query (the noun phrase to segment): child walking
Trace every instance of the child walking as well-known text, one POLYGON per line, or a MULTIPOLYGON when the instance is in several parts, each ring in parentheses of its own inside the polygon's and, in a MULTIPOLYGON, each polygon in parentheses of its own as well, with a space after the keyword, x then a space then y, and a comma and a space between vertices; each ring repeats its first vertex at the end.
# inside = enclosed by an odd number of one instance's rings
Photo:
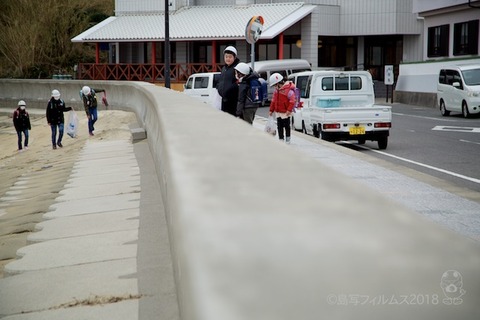
POLYGON ((26 104, 24 100, 20 100, 16 109, 13 114, 13 123, 17 133, 18 139, 18 151, 21 152, 24 150, 28 149, 29 135, 29 130, 31 130, 31 125, 28 112, 26 110, 26 104), (22 140, 24 134, 24 143, 22 146, 22 140))
POLYGON ((295 103, 295 86, 293 82, 289 81, 285 82, 283 77, 280 73, 275 73, 270 76, 269 85, 275 87, 269 111, 269 116, 272 116, 273 112, 275 112, 277 120, 277 129, 280 141, 285 139, 286 144, 290 144, 291 134, 290 119, 295 103))

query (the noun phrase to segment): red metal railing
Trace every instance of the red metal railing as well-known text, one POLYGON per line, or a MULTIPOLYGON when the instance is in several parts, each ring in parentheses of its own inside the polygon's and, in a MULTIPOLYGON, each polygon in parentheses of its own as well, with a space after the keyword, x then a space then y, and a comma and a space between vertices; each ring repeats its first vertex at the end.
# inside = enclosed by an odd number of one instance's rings
MULTIPOLYGON (((83 80, 121 80, 136 81, 159 82, 165 82, 165 64, 103 64, 79 63, 77 78, 83 80)), ((216 65, 196 63, 184 64, 170 64, 170 79, 174 82, 185 82, 190 75, 195 73, 221 71, 222 65, 216 65)))

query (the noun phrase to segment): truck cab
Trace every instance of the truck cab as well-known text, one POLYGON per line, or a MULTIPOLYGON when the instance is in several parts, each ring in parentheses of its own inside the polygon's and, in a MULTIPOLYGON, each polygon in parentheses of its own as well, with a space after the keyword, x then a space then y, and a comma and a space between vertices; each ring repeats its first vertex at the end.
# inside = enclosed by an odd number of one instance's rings
POLYGON ((187 81, 184 85, 184 93, 212 106, 217 102, 215 101, 218 96, 217 87, 218 81, 220 77, 220 72, 208 72, 206 73, 197 73, 190 75, 187 81))

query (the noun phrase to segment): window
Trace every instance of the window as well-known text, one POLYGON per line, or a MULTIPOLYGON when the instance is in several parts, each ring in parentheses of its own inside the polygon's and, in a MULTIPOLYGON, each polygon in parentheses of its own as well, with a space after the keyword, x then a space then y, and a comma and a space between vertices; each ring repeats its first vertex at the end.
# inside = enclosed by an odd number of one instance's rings
POLYGON ((335 77, 335 88, 333 88, 333 77, 326 77, 322 79, 322 89, 325 91, 331 91, 335 89, 337 91, 358 90, 362 90, 362 81, 361 77, 355 76, 350 77, 343 75, 335 77))
POLYGON ((194 78, 189 78, 185 86, 185 89, 192 89, 193 79, 194 78))
POLYGON ((327 77, 329 78, 323 78, 322 81, 322 89, 325 91, 332 91, 333 89, 333 78, 331 77, 327 77))
POLYGON ((300 90, 301 96, 301 98, 308 98, 309 96, 309 90, 311 79, 311 77, 309 76, 300 76, 297 78, 296 85, 300 90))
POLYGON ((208 88, 208 84, 209 78, 207 77, 196 77, 195 80, 194 88, 198 89, 201 88, 208 88))
POLYGON ((462 71, 462 74, 466 84, 467 85, 471 86, 480 85, 480 69, 471 69, 473 70, 468 70, 462 71))
POLYGON ((446 70, 442 69, 439 74, 439 83, 443 84, 447 84, 447 81, 446 70))
POLYGON ((454 40, 453 55, 457 56, 460 55, 474 55, 478 54, 479 20, 473 20, 468 22, 458 23, 454 24, 454 40))
POLYGON ((447 70, 446 72, 447 80, 447 84, 453 86, 453 83, 458 82, 460 85, 459 89, 463 89, 463 87, 461 77, 458 71, 454 70, 447 70))
POLYGON ((441 26, 432 27, 428 28, 428 46, 427 53, 428 57, 441 57, 449 55, 449 25, 443 25, 441 26))
POLYGON ((349 90, 349 78, 347 77, 335 77, 335 90, 340 90, 344 91, 345 90, 349 90))
POLYGON ((362 88, 362 81, 360 77, 352 77, 350 82, 351 88, 349 89, 354 90, 361 90, 362 88))
POLYGON ((357 41, 356 37, 321 36, 319 36, 317 44, 318 56, 318 66, 323 67, 338 67, 343 68, 346 70, 357 70, 357 41))

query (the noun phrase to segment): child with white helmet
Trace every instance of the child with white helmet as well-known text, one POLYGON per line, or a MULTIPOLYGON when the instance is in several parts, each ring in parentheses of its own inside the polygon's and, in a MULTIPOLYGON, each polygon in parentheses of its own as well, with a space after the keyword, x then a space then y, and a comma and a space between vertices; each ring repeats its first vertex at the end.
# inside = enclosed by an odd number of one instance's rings
POLYGON ((251 94, 252 82, 259 79, 259 75, 254 71, 245 63, 239 62, 235 67, 235 74, 238 81, 238 87, 239 89, 237 107, 236 112, 236 116, 241 118, 247 122, 251 124, 253 123, 257 109, 261 106, 261 101, 256 102, 251 99, 251 94))
POLYGON ((24 150, 28 149, 29 135, 29 130, 31 130, 31 125, 28 112, 26 110, 26 104, 24 100, 20 100, 16 109, 13 114, 13 123, 17 133, 18 139, 18 151, 21 152, 24 150), (25 137, 24 141, 24 145, 22 147, 22 133, 25 137))
POLYGON ((57 146, 61 148, 63 147, 62 140, 64 132, 64 112, 72 110, 72 107, 66 107, 64 101, 60 97, 61 95, 58 89, 54 89, 51 94, 51 98, 47 104, 46 115, 47 121, 51 128, 52 136, 52 148, 57 150, 57 146), (57 128, 58 130, 58 140, 57 137, 57 128))
POLYGON ((98 118, 98 114, 97 107, 98 105, 96 93, 99 92, 105 92, 105 89, 94 89, 87 86, 83 86, 81 91, 81 95, 84 106, 85 112, 87 116, 88 120, 88 125, 89 135, 92 136, 94 135, 93 131, 95 130, 94 125, 98 118))
POLYGON ((282 75, 278 73, 275 73, 270 76, 269 85, 275 88, 269 110, 269 117, 275 112, 277 120, 277 129, 280 140, 284 140, 284 134, 286 143, 289 144, 291 137, 290 119, 295 103, 295 86, 293 82, 289 81, 285 81, 282 75))
POLYGON ((224 60, 225 64, 222 68, 218 83, 217 88, 219 94, 222 98, 221 110, 229 113, 235 116, 236 115, 236 111, 238 96, 238 89, 237 80, 235 76, 235 72, 234 68, 240 61, 237 57, 237 51, 235 47, 231 46, 227 46, 224 51, 224 60))

